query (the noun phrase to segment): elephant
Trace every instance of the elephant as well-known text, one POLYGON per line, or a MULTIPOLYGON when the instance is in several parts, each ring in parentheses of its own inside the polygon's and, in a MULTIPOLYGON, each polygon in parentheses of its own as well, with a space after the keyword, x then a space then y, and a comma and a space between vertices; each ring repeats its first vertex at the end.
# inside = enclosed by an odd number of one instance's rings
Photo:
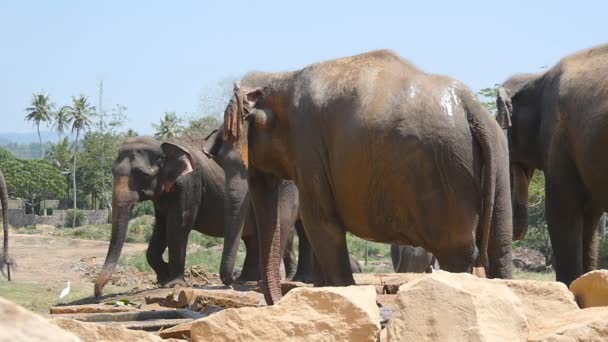
MULTIPOLYGON (((161 143, 150 137, 136 137, 127 139, 120 148, 113 170, 114 178, 111 240, 105 262, 95 282, 95 296, 99 296, 114 270, 126 237, 130 210, 137 201, 153 200, 155 210, 155 224, 146 254, 148 262, 155 272, 159 283, 166 286, 184 284, 184 275, 187 240, 189 233, 193 229, 210 236, 224 237, 224 222, 223 217, 225 196, 224 189, 225 175, 223 169, 207 155, 185 142, 176 139, 161 143), (162 255, 167 247, 169 252, 169 262, 164 262, 162 255)), ((242 272, 240 276, 241 280, 258 280, 258 244, 255 232, 255 221, 252 217, 247 220, 242 236, 247 251, 242 272)), ((280 233, 284 247, 293 241, 293 227, 284 227, 280 233)), ((295 260, 291 260, 294 252, 285 253, 285 272, 293 274, 295 270, 295 260)), ((214 139, 207 139, 207 144, 214 139)))
POLYGON ((0 169, 0 202, 2 206, 3 228, 3 252, 0 258, 0 272, 7 277, 8 281, 11 281, 11 269, 10 267, 13 263, 12 259, 9 256, 9 228, 8 205, 8 191, 3 172, 0 169), (4 272, 4 267, 6 264, 6 275, 4 272))
POLYGON ((436 258, 422 247, 416 247, 408 245, 403 245, 391 244, 391 257, 394 271, 398 273, 428 273, 433 269, 438 269, 436 258))
POLYGON ((528 186, 536 169, 545 173, 545 214, 555 258, 556 279, 568 285, 582 274, 595 268, 596 260, 596 248, 595 237, 599 219, 608 206, 608 160, 605 156, 605 148, 608 142, 608 45, 602 45, 566 56, 545 72, 534 74, 521 74, 510 77, 498 89, 496 102, 498 111, 497 120, 503 129, 507 130, 510 155, 510 171, 512 179, 514 239, 524 239, 528 224, 528 186))
POLYGON ((281 179, 293 180, 299 190, 300 210, 304 227, 324 277, 314 285, 345 286, 354 284, 345 237, 347 231, 362 238, 379 242, 419 245, 436 255, 444 270, 456 272, 471 272, 475 263, 486 266, 490 277, 510 278, 512 274, 511 249, 512 227, 507 140, 496 121, 463 84, 445 76, 427 74, 391 51, 380 50, 313 64, 297 71, 278 73, 252 72, 238 81, 224 114, 225 136, 245 160, 249 187, 258 226, 262 268, 261 288, 268 303, 274 303, 280 298, 278 238, 277 230, 278 192, 281 179))

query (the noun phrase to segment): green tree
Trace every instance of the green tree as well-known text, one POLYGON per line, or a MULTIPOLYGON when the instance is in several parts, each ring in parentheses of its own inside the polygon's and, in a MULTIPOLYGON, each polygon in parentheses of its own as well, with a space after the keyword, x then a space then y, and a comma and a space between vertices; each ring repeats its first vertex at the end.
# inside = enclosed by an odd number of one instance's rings
POLYGON ((59 142, 55 144, 50 146, 46 153, 45 158, 49 163, 57 167, 62 171, 66 171, 69 170, 69 165, 72 159, 69 141, 67 137, 63 137, 59 142))
MULTIPOLYGON (((72 125, 72 134, 75 130, 76 134, 73 151, 73 172, 72 176, 73 182, 73 209, 77 210, 77 201, 76 170, 78 143, 80 133, 86 130, 90 125, 91 121, 91 117, 95 112, 95 107, 89 104, 86 96, 81 95, 77 97, 73 97, 73 102, 72 106, 65 106, 65 109, 71 119, 72 125)), ((75 225, 75 215, 73 224, 75 225)))
POLYGON ((40 131, 40 123, 50 123, 52 116, 52 110, 54 106, 51 102, 48 95, 41 93, 33 94, 30 106, 26 108, 27 114, 25 118, 26 120, 32 122, 36 126, 40 144, 40 158, 44 158, 44 150, 41 138, 40 131))
POLYGON ((217 118, 211 116, 208 116, 197 119, 193 119, 189 120, 188 125, 183 131, 183 135, 187 136, 194 137, 202 136, 203 138, 209 135, 213 130, 218 129, 221 123, 217 118))
POLYGON ((174 137, 179 136, 183 129, 181 125, 181 119, 177 116, 175 112, 165 112, 164 117, 160 119, 160 124, 151 124, 156 131, 155 136, 158 140, 163 140, 174 137))
POLYGON ((488 87, 482 89, 477 93, 481 103, 487 110, 495 116, 497 113, 496 100, 499 84, 496 84, 492 87, 488 87))
POLYGON ((62 137, 66 130, 70 125, 72 118, 69 113, 66 107, 63 107, 54 113, 53 118, 53 128, 58 134, 60 142, 62 137))
POLYGON ((40 200, 61 198, 65 196, 66 180, 59 170, 44 160, 29 160, 19 159, 13 156, 4 149, 0 149, 0 160, 7 184, 7 187, 11 197, 21 198, 33 206, 39 205, 40 200))

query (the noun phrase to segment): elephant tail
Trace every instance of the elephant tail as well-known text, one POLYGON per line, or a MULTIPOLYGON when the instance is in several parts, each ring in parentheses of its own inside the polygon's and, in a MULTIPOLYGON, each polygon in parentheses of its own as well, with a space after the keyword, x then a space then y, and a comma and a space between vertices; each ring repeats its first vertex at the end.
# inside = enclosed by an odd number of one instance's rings
POLYGON ((496 193, 497 165, 496 156, 497 155, 496 148, 493 142, 496 141, 496 134, 500 133, 494 127, 496 124, 492 116, 478 101, 470 91, 466 91, 466 93, 463 97, 467 119, 473 135, 479 145, 483 162, 481 187, 482 185, 482 215, 480 219, 480 224, 481 230, 477 230, 481 233, 480 264, 485 267, 488 263, 488 251, 493 212, 496 193))

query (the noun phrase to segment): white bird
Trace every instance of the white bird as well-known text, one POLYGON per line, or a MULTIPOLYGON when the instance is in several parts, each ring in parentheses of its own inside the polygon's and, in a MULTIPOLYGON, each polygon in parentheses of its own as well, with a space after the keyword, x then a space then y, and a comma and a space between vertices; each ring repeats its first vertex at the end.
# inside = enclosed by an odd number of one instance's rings
POLYGON ((61 299, 68 295, 70 291, 70 281, 67 282, 67 287, 62 290, 59 296, 59 299, 61 299))

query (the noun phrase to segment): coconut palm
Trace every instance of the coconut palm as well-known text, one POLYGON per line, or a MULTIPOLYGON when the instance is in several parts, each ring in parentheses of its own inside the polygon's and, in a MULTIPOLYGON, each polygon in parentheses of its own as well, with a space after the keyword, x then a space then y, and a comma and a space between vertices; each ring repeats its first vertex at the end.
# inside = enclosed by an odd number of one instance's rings
POLYGON ((63 109, 67 112, 67 116, 69 117, 72 124, 72 134, 75 130, 76 134, 73 151, 73 170, 72 174, 73 182, 73 216, 72 214, 73 221, 72 227, 75 227, 77 203, 76 170, 76 160, 78 145, 78 140, 81 132, 84 132, 90 126, 91 118, 95 113, 95 107, 89 104, 86 96, 82 95, 81 96, 72 98, 73 102, 73 106, 65 106, 63 109))
POLYGON ((152 125, 156 130, 155 137, 160 140, 165 140, 165 139, 174 137, 180 134, 183 129, 181 125, 181 120, 177 116, 175 112, 164 112, 164 118, 161 118, 159 125, 153 124, 152 125))
POLYGON ((60 142, 64 133, 68 129, 72 119, 68 112, 67 107, 63 107, 53 114, 53 128, 58 134, 60 142))
POLYGON ((44 156, 44 150, 42 142, 39 128, 41 123, 47 123, 51 120, 52 116, 52 109, 54 106, 51 102, 48 95, 41 93, 36 93, 38 94, 33 94, 31 102, 31 107, 26 108, 27 116, 24 118, 28 121, 32 122, 36 126, 40 144, 41 154, 41 158, 45 157, 44 156))

